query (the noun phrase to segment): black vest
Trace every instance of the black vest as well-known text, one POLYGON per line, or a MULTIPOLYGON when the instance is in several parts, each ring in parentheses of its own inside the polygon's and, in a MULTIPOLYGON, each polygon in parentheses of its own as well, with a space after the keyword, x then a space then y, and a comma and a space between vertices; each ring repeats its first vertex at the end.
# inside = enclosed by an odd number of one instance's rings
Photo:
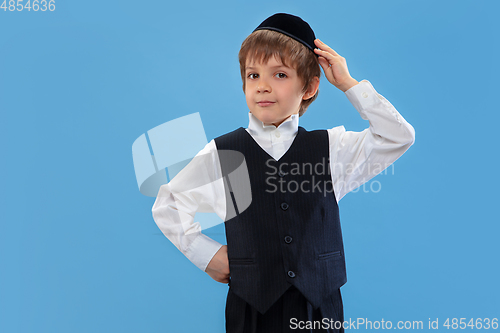
MULTIPOLYGON (((329 143, 327 130, 307 131, 299 126, 297 135, 288 151, 277 162, 259 146, 245 129, 241 128, 215 139, 218 151, 230 150, 242 153, 248 168, 252 196, 250 205, 240 212, 236 209, 236 216, 225 221, 225 225, 230 271, 230 286, 233 292, 259 311, 263 313, 293 284, 315 308, 319 307, 325 298, 347 282, 342 237, 338 208, 331 180, 329 161, 329 143)), ((226 200, 228 209, 234 212, 236 204, 233 193, 238 193, 237 184, 225 181, 226 193, 232 193, 226 200)), ((220 160, 223 175, 228 175, 234 167, 234 161, 224 161, 224 156, 232 156, 221 154, 220 160)))

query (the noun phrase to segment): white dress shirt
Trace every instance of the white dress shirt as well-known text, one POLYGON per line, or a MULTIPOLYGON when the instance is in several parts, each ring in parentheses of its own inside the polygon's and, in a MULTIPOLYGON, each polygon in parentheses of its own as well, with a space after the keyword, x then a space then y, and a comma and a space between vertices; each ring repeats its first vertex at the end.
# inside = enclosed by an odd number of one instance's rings
MULTIPOLYGON (((414 129, 384 97, 377 93, 369 81, 363 80, 344 93, 363 119, 368 120, 370 127, 360 132, 346 131, 343 125, 327 130, 329 139, 331 177, 337 202, 346 194, 367 182, 395 161, 413 144, 415 137, 414 129)), ((187 258, 204 271, 212 258, 222 245, 203 234, 200 223, 194 221, 195 212, 215 212, 224 222, 226 211, 226 202, 224 189, 215 141, 211 140, 197 156, 206 155, 208 159, 203 159, 203 165, 198 165, 194 162, 183 170, 168 183, 161 187, 152 209, 153 217, 160 230, 187 258), (186 186, 187 183, 193 184, 193 180, 205 179, 210 181, 195 181, 197 187, 186 186)), ((299 119, 298 114, 294 114, 277 127, 273 125, 265 125, 249 112, 249 125, 247 131, 263 150, 276 160, 280 159, 290 147, 298 131, 299 119)))

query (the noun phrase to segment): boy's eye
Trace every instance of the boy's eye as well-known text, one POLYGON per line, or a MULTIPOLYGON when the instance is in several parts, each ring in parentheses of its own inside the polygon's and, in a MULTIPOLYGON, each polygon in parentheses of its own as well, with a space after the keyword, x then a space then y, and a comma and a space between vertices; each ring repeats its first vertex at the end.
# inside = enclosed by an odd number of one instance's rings
POLYGON ((250 79, 256 79, 258 76, 258 74, 251 73, 246 76, 250 79))
POLYGON ((288 76, 284 73, 278 73, 275 75, 279 78, 285 78, 288 76))

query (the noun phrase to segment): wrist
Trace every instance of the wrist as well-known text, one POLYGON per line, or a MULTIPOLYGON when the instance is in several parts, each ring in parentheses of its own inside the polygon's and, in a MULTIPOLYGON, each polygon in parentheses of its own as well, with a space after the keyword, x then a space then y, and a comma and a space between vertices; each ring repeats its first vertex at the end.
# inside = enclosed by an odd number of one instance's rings
POLYGON ((348 90, 359 83, 358 81, 352 78, 351 78, 337 87, 345 93, 348 90))

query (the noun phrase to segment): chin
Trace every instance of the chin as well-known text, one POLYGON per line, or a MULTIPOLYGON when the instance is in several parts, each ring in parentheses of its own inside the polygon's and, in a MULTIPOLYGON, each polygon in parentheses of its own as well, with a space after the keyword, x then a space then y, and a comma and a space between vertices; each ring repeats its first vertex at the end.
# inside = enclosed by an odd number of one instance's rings
POLYGON ((275 122, 275 121, 274 117, 271 117, 263 115, 259 113, 256 113, 252 112, 253 116, 254 116, 259 120, 264 123, 268 123, 275 122))

